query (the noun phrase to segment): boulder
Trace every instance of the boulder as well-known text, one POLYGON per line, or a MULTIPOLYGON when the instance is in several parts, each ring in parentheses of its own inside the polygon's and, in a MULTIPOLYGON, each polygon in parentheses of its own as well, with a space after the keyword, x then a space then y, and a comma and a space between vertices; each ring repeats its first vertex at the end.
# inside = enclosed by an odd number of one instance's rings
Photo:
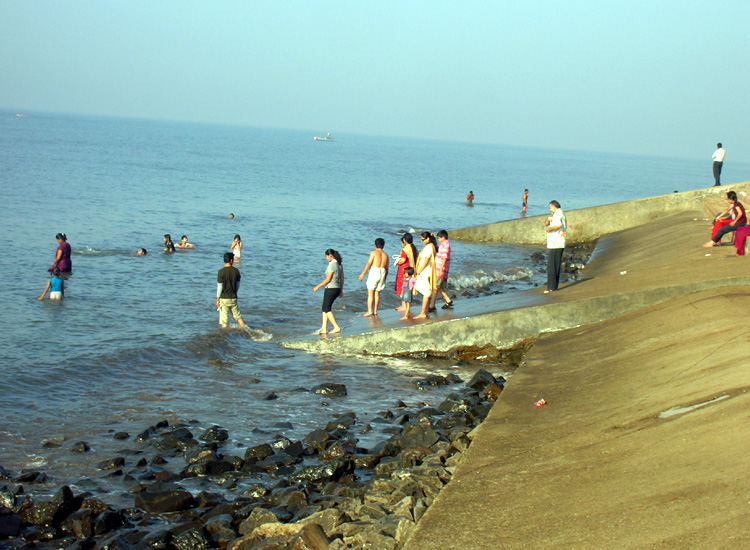
POLYGON ((468 387, 476 390, 481 391, 486 385, 493 383, 497 383, 493 375, 483 369, 478 369, 472 378, 467 384, 468 387))
POLYGON ((238 529, 239 535, 249 535, 257 528, 262 525, 269 523, 278 523, 278 518, 270 511, 260 507, 256 507, 244 521, 239 525, 238 529))
POLYGON ((289 543, 286 550, 329 550, 328 538, 320 525, 314 524, 308 524, 303 527, 292 539, 289 543))
POLYGON ((187 491, 178 489, 153 492, 149 489, 136 495, 135 502, 135 506, 149 513, 164 513, 188 510, 194 506, 195 501, 191 493, 187 491))
POLYGON ((213 426, 201 435, 199 439, 208 443, 215 443, 220 444, 227 440, 229 436, 227 430, 218 426, 213 426))
POLYGON ((6 514, 0 513, 0 539, 15 537, 19 535, 21 523, 21 518, 18 514, 10 513, 6 514))

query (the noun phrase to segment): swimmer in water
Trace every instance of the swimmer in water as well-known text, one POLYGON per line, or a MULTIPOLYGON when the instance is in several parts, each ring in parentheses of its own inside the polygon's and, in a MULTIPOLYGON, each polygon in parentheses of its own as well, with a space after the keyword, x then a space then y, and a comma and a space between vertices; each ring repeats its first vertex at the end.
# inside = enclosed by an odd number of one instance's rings
POLYGON ((188 238, 186 235, 182 235, 181 238, 180 242, 179 242, 175 245, 177 248, 184 249, 189 249, 194 248, 194 245, 188 242, 188 238))

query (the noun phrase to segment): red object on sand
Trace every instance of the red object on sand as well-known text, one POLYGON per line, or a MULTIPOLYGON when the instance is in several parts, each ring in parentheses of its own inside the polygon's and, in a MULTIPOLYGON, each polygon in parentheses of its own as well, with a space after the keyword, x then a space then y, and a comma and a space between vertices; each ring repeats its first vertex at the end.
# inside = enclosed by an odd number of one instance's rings
POLYGON ((540 407, 546 404, 546 400, 542 399, 537 401, 533 404, 537 407, 540 407))

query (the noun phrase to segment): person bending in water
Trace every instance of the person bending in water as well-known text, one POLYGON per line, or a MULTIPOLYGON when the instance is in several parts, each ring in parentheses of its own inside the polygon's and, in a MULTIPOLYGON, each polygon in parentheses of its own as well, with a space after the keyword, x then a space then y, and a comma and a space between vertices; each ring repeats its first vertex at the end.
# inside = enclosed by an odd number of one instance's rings
POLYGON ((42 301, 49 290, 49 300, 61 300, 64 296, 64 282, 60 275, 60 269, 57 267, 53 267, 50 278, 47 282, 44 290, 42 294, 37 300, 42 301))
POLYGON ((383 250, 384 244, 384 239, 378 237, 375 241, 375 249, 370 254, 368 261, 359 277, 360 282, 364 279, 365 274, 369 269, 369 273, 366 285, 368 293, 367 308, 367 312, 364 316, 366 317, 378 315, 378 309, 380 301, 380 292, 384 289, 389 267, 389 259, 387 255, 383 250))
POLYGON ((189 249, 194 248, 194 245, 188 242, 188 237, 184 234, 181 238, 180 242, 178 242, 175 246, 180 249, 189 249))
POLYGON ((234 260, 234 256, 230 251, 223 255, 224 267, 218 271, 217 280, 216 306, 219 313, 219 323, 222 328, 228 328, 228 315, 230 311, 232 316, 242 329, 247 329, 237 304, 237 294, 239 290, 241 275, 238 269, 233 266, 234 260))

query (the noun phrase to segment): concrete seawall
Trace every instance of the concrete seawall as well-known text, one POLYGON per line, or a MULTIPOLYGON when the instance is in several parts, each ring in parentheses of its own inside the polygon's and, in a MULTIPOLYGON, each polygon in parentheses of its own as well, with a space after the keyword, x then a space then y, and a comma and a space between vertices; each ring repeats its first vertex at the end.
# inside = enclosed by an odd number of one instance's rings
MULTIPOLYGON (((603 321, 680 296, 705 290, 750 285, 750 275, 743 260, 718 268, 711 263, 728 249, 714 249, 709 254, 699 247, 710 238, 710 217, 724 205, 727 190, 750 193, 750 182, 736 184, 567 212, 572 240, 586 241, 599 238, 597 258, 586 267, 583 280, 562 286, 561 291, 542 297, 540 288, 526 293, 535 300, 532 305, 446 320, 438 320, 366 331, 360 334, 282 342, 285 347, 319 353, 402 355, 470 356, 478 350, 511 350, 543 334, 603 321), (690 262, 680 271, 672 266, 684 264, 684 259, 676 256, 690 250, 690 262)), ((540 230, 543 217, 539 216, 452 231, 450 235, 480 242, 543 245, 533 240, 544 233, 540 230)))
MULTIPOLYGON (((639 226, 675 213, 687 211, 713 211, 717 203, 723 205, 727 191, 744 192, 750 194, 750 181, 661 196, 568 211, 562 203, 567 218, 569 227, 567 238, 570 243, 589 242, 608 234, 639 226)), ((535 216, 458 229, 450 230, 451 238, 482 243, 501 243, 523 245, 545 246, 545 233, 540 229, 546 216, 535 216)))

